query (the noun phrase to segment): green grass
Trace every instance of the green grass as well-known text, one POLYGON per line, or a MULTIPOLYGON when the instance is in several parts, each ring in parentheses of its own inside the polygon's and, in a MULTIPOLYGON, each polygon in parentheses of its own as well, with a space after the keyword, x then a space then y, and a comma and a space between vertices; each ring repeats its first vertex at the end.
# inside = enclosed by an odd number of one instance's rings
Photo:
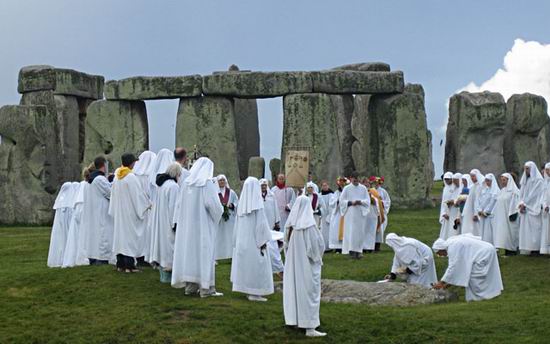
MULTIPOLYGON (((281 294, 273 295, 266 304, 249 303, 243 295, 231 292, 229 280, 230 263, 225 261, 217 267, 217 287, 226 294, 223 298, 202 300, 196 297, 184 297, 183 291, 158 283, 158 272, 148 269, 141 274, 124 275, 114 272, 112 267, 82 267, 70 269, 50 269, 45 266, 50 234, 49 228, 0 228, 0 343, 265 343, 283 343, 305 341, 303 333, 284 326, 281 294)), ((386 343, 541 343, 550 341, 550 260, 546 258, 514 257, 500 260, 505 288, 504 294, 495 299, 477 303, 456 302, 448 304, 402 308, 321 303, 321 330, 328 332, 328 337, 306 342, 349 343, 381 342, 386 343)), ((383 253, 368 255, 362 261, 351 261, 348 257, 329 254, 324 258, 323 278, 346 279, 373 281, 380 279, 390 267, 392 252, 384 246, 383 253)), ((438 232, 437 209, 414 211, 394 211, 390 217, 390 231, 417 238, 431 245, 438 232)), ((440 277, 446 265, 446 259, 436 259, 440 277)))

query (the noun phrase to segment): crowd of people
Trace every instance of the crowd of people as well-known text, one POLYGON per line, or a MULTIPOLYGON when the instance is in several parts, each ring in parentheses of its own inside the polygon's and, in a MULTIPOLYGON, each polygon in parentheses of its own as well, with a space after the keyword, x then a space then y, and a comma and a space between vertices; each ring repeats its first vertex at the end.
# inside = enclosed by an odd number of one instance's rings
POLYGON ((163 149, 157 154, 146 150, 137 158, 132 154, 122 154, 122 166, 109 174, 107 160, 100 155, 84 170, 82 182, 63 183, 54 205, 55 213, 47 265, 53 267, 113 264, 120 273, 137 273, 142 266, 152 266, 160 271, 160 281, 182 289, 186 295, 198 295, 202 298, 224 296, 214 288, 217 260, 231 259, 231 281, 233 291, 244 293, 249 301, 264 302, 274 291, 274 275, 283 280, 283 305, 286 324, 306 329, 307 336, 323 336, 327 334, 318 331, 322 258, 325 251, 348 255, 353 259, 362 259, 364 252, 377 252, 384 241, 394 252, 393 264, 385 281, 393 281, 400 275, 404 281, 430 288, 441 289, 453 285, 466 287, 466 300, 480 300, 498 296, 503 289, 495 246, 504 248, 511 255, 518 247, 523 250, 546 252, 541 246, 549 241, 541 228, 548 225, 548 203, 543 179, 533 162, 527 162, 519 191, 511 174, 503 174, 500 179, 503 188, 499 190, 494 175, 483 176, 475 169, 468 175, 446 173, 440 214, 441 234, 432 249, 440 256, 449 256, 449 268, 438 283, 432 250, 420 241, 391 233, 384 237, 392 200, 383 186, 384 177, 361 178, 355 171, 347 178, 337 177, 335 192, 326 180, 318 187, 311 179, 303 188, 288 187, 284 174, 279 174, 272 188, 268 180, 250 177, 245 180, 239 197, 224 175, 214 176, 214 163, 205 156, 194 161, 190 170, 185 148, 163 149))

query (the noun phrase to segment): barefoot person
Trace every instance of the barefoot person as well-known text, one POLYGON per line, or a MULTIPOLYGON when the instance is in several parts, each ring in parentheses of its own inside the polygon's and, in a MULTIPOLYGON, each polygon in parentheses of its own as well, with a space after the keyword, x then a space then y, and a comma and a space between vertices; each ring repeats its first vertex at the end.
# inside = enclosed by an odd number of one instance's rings
POLYGON ((415 284, 430 288, 437 280, 436 270, 434 260, 433 253, 429 246, 413 238, 401 237, 393 233, 389 233, 386 237, 386 244, 394 250, 394 255, 393 262, 390 274, 385 277, 388 279, 395 280, 398 274, 404 274, 408 283, 415 284))
POLYGON ((286 254, 285 275, 283 286, 283 301, 285 321, 287 326, 295 326, 306 329, 306 336, 314 337, 327 335, 315 330, 320 324, 319 315, 321 287, 321 276, 322 258, 324 250, 324 241, 315 221, 309 198, 305 196, 299 196, 295 202, 286 224, 285 245, 286 254))
POLYGON ((447 240, 437 239, 433 245, 433 249, 440 257, 448 257, 449 261, 447 269, 440 282, 434 285, 434 289, 442 289, 446 288, 450 285, 460 286, 466 289, 466 301, 475 301, 493 298, 501 294, 503 287, 499 265, 495 247, 491 244, 484 241, 479 237, 468 234, 463 234, 451 238, 447 240))

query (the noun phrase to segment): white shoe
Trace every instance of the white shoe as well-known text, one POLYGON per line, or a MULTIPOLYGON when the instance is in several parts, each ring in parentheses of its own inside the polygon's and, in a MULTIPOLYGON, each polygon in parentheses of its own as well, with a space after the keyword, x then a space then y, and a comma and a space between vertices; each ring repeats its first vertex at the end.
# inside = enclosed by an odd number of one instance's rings
POLYGON ((327 335, 327 333, 317 331, 314 329, 307 329, 306 332, 306 336, 309 337, 323 337, 327 335))
POLYGON ((260 296, 252 295, 248 295, 248 297, 247 297, 249 301, 260 302, 264 302, 268 301, 268 299, 260 296))
POLYGON ((214 292, 212 293, 204 294, 200 294, 201 299, 202 298, 215 297, 222 297, 223 295, 223 293, 218 292, 214 292))

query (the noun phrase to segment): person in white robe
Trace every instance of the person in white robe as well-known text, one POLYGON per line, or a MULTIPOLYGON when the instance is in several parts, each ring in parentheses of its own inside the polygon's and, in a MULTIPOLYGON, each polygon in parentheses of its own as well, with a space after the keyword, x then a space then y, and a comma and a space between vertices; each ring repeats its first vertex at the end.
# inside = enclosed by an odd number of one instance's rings
POLYGON ((450 221, 450 212, 454 203, 453 192, 455 189, 453 182, 453 173, 448 171, 444 173, 443 179, 444 185, 442 193, 441 200, 439 218, 439 222, 441 225, 440 233, 439 237, 443 239, 447 239, 448 235, 449 227, 453 227, 450 221))
POLYGON ((505 172, 500 178, 502 187, 497 197, 494 210, 493 222, 494 236, 494 247, 505 250, 505 256, 516 255, 519 245, 519 232, 518 209, 520 192, 511 174, 505 172))
POLYGON ((249 301, 257 301, 264 302, 268 300, 263 296, 273 294, 274 290, 271 262, 267 248, 268 242, 272 240, 271 230, 268 224, 264 209, 264 203, 259 182, 255 177, 248 177, 244 183, 239 204, 235 226, 236 241, 232 259, 231 274, 232 290, 246 294, 249 301))
POLYGON ((306 336, 313 337, 325 336, 327 334, 316 330, 320 323, 319 315, 321 295, 321 280, 322 258, 324 250, 324 241, 314 219, 310 201, 307 197, 301 196, 296 199, 286 224, 287 228, 285 232, 285 277, 283 283, 283 307, 286 326, 295 326, 306 329, 306 336))
POLYGON ((156 155, 153 151, 144 151, 139 155, 138 160, 134 165, 133 172, 140 181, 143 189, 146 193, 148 197, 152 199, 152 193, 153 187, 150 183, 151 176, 155 173, 156 155))
POLYGON ((316 186, 317 185, 312 182, 308 182, 305 187, 304 190, 304 194, 310 199, 315 218, 318 226, 320 225, 321 215, 320 209, 321 205, 320 204, 320 200, 318 192, 314 190, 316 190, 316 186))
POLYGON ((95 170, 91 172, 88 182, 90 184, 85 193, 82 212, 81 228, 85 238, 85 251, 90 264, 92 265, 107 264, 114 259, 112 250, 113 246, 113 219, 109 212, 109 208, 111 193, 111 185, 106 177, 106 159, 103 157, 97 157, 94 161, 95 170))
POLYGON ((462 174, 456 173, 451 176, 451 185, 444 193, 445 201, 442 200, 442 212, 440 216, 441 229, 439 238, 445 240, 452 236, 459 234, 459 226, 461 213, 460 208, 459 197, 462 191, 462 174))
POLYGON ((371 200, 367 188, 359 182, 357 173, 353 172, 350 178, 351 183, 344 188, 340 197, 339 207, 341 215, 344 217, 344 229, 342 247, 342 254, 348 254, 355 259, 361 259, 362 253, 367 237, 366 233, 367 217, 370 211, 371 200))
POLYGON ((492 173, 485 175, 484 185, 480 194, 477 211, 478 213, 480 233, 483 240, 488 242, 494 245, 494 232, 493 223, 494 213, 493 215, 496 200, 500 190, 495 177, 492 173))
POLYGON ((238 199, 237 195, 230 187, 226 176, 222 174, 217 176, 217 183, 219 187, 218 197, 224 209, 224 212, 218 226, 216 237, 216 245, 215 252, 216 260, 229 259, 233 256, 233 249, 235 245, 235 237, 234 233, 236 212, 238 205, 238 199))
POLYGON ((321 214, 320 225, 321 232, 324 240, 325 246, 325 250, 329 250, 330 221, 332 216, 330 204, 331 199, 335 193, 330 189, 328 182, 323 181, 321 185, 320 204, 320 210, 321 214))
POLYGON ((397 275, 405 275, 407 283, 420 285, 424 287, 429 288, 437 282, 437 277, 435 264, 433 254, 431 248, 417 239, 399 236, 394 233, 389 233, 386 237, 386 244, 394 250, 394 256, 390 274, 385 277, 388 279, 393 280, 397 279, 397 275))
POLYGON ((543 193, 541 197, 542 215, 541 243, 540 248, 540 254, 550 254, 550 163, 546 163, 544 171, 544 189, 543 193))
POLYGON ((383 217, 384 221, 380 225, 380 230, 376 234, 376 250, 378 251, 380 248, 380 244, 384 243, 385 231, 388 225, 388 218, 391 207, 391 200, 390 196, 388 192, 382 185, 384 184, 385 180, 383 176, 377 178, 375 188, 378 193, 383 201, 384 215, 383 217))
POLYGON ((146 250, 144 247, 146 242, 144 239, 146 234, 148 214, 152 207, 151 202, 136 175, 132 173, 132 169, 137 159, 133 154, 127 153, 122 155, 122 166, 115 171, 115 179, 113 183, 109 208, 109 214, 113 217, 114 223, 113 254, 116 255, 116 263, 118 271, 127 273, 132 272, 139 272, 135 265, 135 258, 141 257, 146 250))
POLYGON ((491 244, 484 241, 479 237, 469 234, 462 234, 446 240, 439 239, 433 244, 433 248, 438 256, 447 256, 449 261, 447 269, 444 275, 439 282, 434 285, 434 289, 443 289, 451 285, 462 287, 466 289, 465 297, 467 301, 475 301, 489 299, 493 298, 501 294, 503 287, 499 265, 498 258, 495 247, 491 244))
MULTIPOLYGON (((174 150, 174 156, 175 162, 179 163, 182 168, 185 169, 188 167, 188 158, 186 149, 182 147, 176 147, 174 150)), ((180 185, 181 187, 181 183, 180 181, 180 185)))
POLYGON ((54 220, 52 228, 47 263, 47 267, 61 267, 63 264, 63 260, 68 234, 73 212, 73 207, 76 191, 77 191, 71 182, 67 182, 62 185, 54 203, 53 208, 55 212, 54 220))
MULTIPOLYGON (((280 216, 274 196, 269 187, 269 183, 267 179, 261 179, 260 182, 262 197, 264 204, 264 212, 269 228, 273 231, 280 232, 280 216)), ((283 278, 284 267, 280 251, 281 246, 278 240, 270 240, 267 245, 271 262, 272 272, 278 275, 282 281, 283 278)))
POLYGON ((477 168, 470 171, 470 177, 473 183, 472 187, 471 187, 462 212, 461 229, 461 233, 464 234, 471 233, 475 235, 480 235, 479 221, 479 217, 477 213, 477 209, 479 209, 479 197, 483 187, 484 177, 477 168))
POLYGON ((379 230, 380 218, 380 210, 381 206, 378 202, 380 201, 375 197, 375 193, 372 192, 372 186, 369 178, 365 178, 363 181, 363 185, 367 188, 369 195, 369 199, 372 206, 369 211, 366 217, 365 228, 365 237, 363 249, 370 253, 374 252, 376 248, 376 237, 379 230))
POLYGON ((544 180, 538 168, 534 162, 530 161, 525 163, 524 168, 524 172, 520 181, 519 214, 519 249, 524 252, 528 251, 535 255, 540 252, 541 243, 542 221, 542 213, 541 198, 544 192, 544 180))
POLYGON ((73 213, 70 224, 63 259, 62 267, 64 268, 82 265, 88 265, 89 262, 86 256, 84 245, 83 234, 81 228, 82 211, 84 200, 84 195, 89 185, 87 181, 89 177, 89 170, 86 168, 83 174, 84 180, 79 183, 73 183, 73 187, 75 188, 75 197, 72 205, 73 213))
POLYGON ((341 214, 339 205, 340 201, 340 197, 344 187, 349 184, 349 180, 341 177, 336 179, 337 189, 331 198, 329 203, 330 221, 329 244, 329 248, 332 250, 336 250, 336 254, 341 253, 342 248, 342 244, 344 232, 344 216, 341 214))
POLYGON ((224 296, 215 290, 215 237, 218 225, 223 213, 223 207, 218 198, 219 187, 212 182, 214 167, 213 162, 207 158, 201 157, 194 163, 181 187, 178 200, 179 208, 177 215, 177 227, 174 248, 174 255, 171 285, 175 288, 185 288, 185 294, 190 295, 199 293, 202 298, 213 296, 224 296))
POLYGON ((296 197, 294 190, 291 188, 286 186, 286 180, 284 174, 279 174, 277 177, 276 184, 271 190, 275 197, 280 214, 281 219, 280 224, 284 231, 286 220, 287 218, 293 203, 296 197))
POLYGON ((179 192, 179 186, 178 181, 181 176, 182 170, 181 165, 177 163, 173 163, 167 169, 165 173, 157 175, 157 187, 158 185, 157 195, 151 216, 152 223, 151 250, 149 254, 150 261, 156 264, 160 267, 161 283, 171 283, 171 273, 173 262, 173 256, 176 226, 173 221, 176 202, 179 192))

